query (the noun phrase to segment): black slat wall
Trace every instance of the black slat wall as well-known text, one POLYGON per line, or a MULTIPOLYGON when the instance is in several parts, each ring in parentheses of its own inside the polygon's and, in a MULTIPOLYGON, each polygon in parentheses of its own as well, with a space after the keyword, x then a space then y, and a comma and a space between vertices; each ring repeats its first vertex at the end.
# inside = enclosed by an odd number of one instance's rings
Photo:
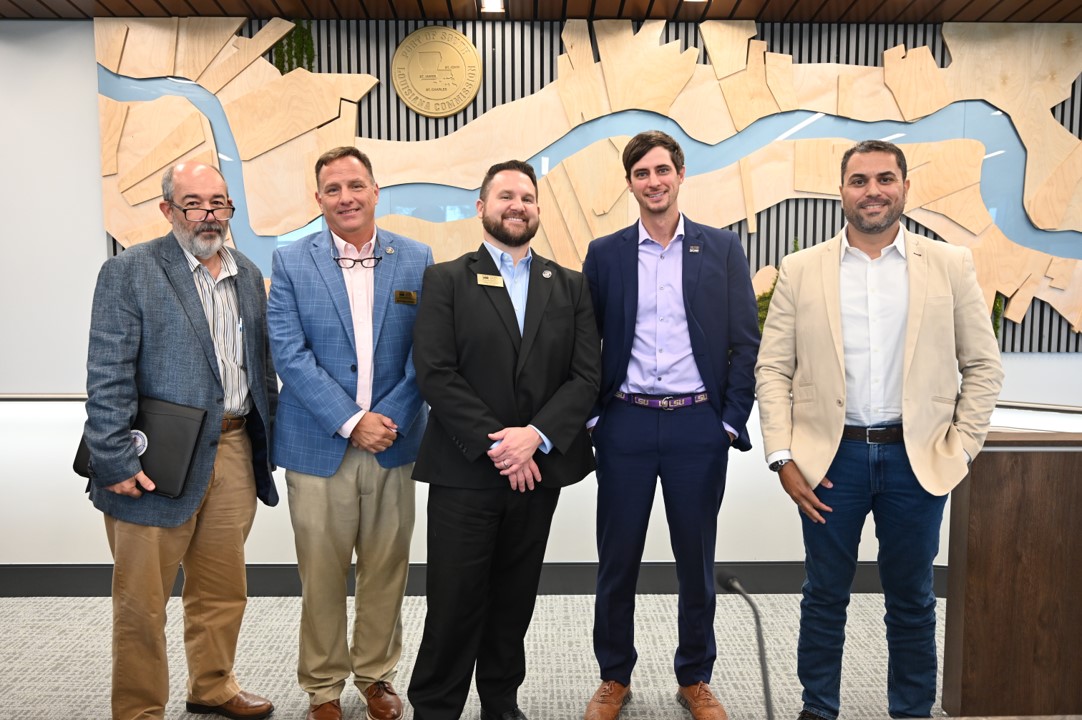
MULTIPOLYGON (((481 53, 485 83, 469 108, 450 118, 432 119, 418 115, 399 102, 389 78, 390 63, 398 43, 411 32, 429 23, 417 21, 312 21, 316 53, 314 72, 368 73, 384 80, 361 101, 358 136, 400 141, 426 140, 448 135, 494 107, 529 95, 556 79, 562 22, 443 22, 468 36, 481 53)), ((951 62, 939 25, 883 25, 760 23, 757 34, 771 52, 791 54, 797 63, 827 62, 881 67, 883 51, 900 44, 910 47, 927 46, 941 68, 951 62)), ((839 202, 827 200, 789 200, 758 214, 758 233, 748 234, 746 221, 732 227, 742 238, 753 272, 766 265, 776 265, 795 243, 804 248, 831 238, 843 225, 839 202)), ((1082 352, 1082 333, 1073 333, 1068 323, 1046 303, 1035 301, 1021 324, 1003 320, 1000 335, 1001 349, 1010 352, 1082 352)), ((1054 118, 1074 135, 1082 138, 1082 76, 1074 81, 1070 98, 1053 109, 1054 118)), ((700 48, 699 63, 708 62, 695 23, 667 23, 662 36, 664 42, 679 42, 683 49, 700 48)), ((907 228, 935 238, 933 233, 906 219, 907 228)), ((265 22, 249 21, 244 33, 253 35, 265 22)))

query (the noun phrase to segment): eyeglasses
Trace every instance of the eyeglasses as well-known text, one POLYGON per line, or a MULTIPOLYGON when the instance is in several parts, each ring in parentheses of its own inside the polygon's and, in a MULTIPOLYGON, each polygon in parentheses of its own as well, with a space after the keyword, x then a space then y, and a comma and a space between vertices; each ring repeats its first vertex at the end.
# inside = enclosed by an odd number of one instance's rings
POLYGON ((208 209, 204 208, 184 208, 170 201, 170 205, 179 210, 183 213, 185 219, 190 222, 201 222, 206 220, 211 217, 219 221, 230 220, 233 216, 236 209, 232 206, 226 206, 208 209))
POLYGON ((365 268, 375 268, 382 259, 382 256, 374 256, 370 257, 360 258, 336 257, 334 259, 338 266, 344 269, 351 269, 358 264, 365 268))

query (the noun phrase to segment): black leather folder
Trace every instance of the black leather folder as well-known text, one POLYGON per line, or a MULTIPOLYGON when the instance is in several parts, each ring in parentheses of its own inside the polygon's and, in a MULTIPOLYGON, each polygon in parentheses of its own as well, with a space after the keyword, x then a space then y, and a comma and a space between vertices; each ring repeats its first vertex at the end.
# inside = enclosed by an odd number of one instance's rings
MULTIPOLYGON (((189 476, 197 445, 206 416, 205 409, 181 405, 149 397, 141 397, 132 431, 133 441, 137 446, 146 445, 139 456, 143 471, 157 485, 153 493, 172 498, 179 497, 183 492, 189 476)), ((81 441, 73 465, 74 471, 81 476, 90 478, 92 471, 92 460, 84 437, 81 441)))

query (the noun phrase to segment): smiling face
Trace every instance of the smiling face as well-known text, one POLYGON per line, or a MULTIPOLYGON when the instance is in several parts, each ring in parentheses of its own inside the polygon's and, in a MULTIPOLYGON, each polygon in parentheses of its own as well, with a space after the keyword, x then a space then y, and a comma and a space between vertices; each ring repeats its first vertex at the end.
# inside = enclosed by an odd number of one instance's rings
POLYGON ((539 226, 539 210, 535 187, 529 176, 516 170, 505 170, 494 174, 488 186, 485 196, 477 201, 477 215, 481 218, 486 240, 498 247, 515 248, 527 244, 535 235, 539 226))
POLYGON ((374 230, 374 215, 379 195, 379 189, 368 170, 360 160, 350 155, 329 162, 321 168, 318 177, 318 188, 315 198, 331 231, 346 241, 359 246, 371 240, 374 230))
POLYGON ((641 214, 661 216, 677 211, 677 202, 680 186, 684 182, 685 168, 676 169, 669 151, 663 147, 657 146, 652 149, 630 168, 627 181, 629 187, 640 207, 641 214))
POLYGON ((902 180, 902 172, 894 155, 887 152, 854 153, 849 159, 840 190, 843 213, 850 226, 850 234, 854 231, 865 236, 882 236, 891 242, 897 233, 899 220, 904 210, 910 180, 902 180))

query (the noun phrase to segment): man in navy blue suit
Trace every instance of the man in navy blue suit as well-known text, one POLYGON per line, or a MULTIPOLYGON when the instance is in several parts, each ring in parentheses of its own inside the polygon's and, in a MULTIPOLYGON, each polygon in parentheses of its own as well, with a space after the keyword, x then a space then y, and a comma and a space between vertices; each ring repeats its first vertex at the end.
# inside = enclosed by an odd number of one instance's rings
POLYGON ((683 150, 673 138, 657 130, 637 134, 626 146, 622 158, 629 188, 640 207, 640 220, 626 229, 591 242, 584 264, 602 340, 602 381, 592 429, 598 464, 597 536, 599 559, 593 643, 602 683, 586 708, 585 720, 614 720, 631 697, 630 682, 637 655, 634 645, 634 612, 636 585, 656 484, 660 478, 679 584, 679 641, 673 664, 679 688, 675 699, 697 720, 726 720, 728 714, 709 688, 716 651, 713 626, 715 607, 713 572, 717 517, 723 496, 729 446, 746 452, 751 446, 745 425, 753 402, 754 369, 759 341, 756 306, 748 265, 736 234, 694 223, 679 212, 677 199, 685 174, 683 150))

